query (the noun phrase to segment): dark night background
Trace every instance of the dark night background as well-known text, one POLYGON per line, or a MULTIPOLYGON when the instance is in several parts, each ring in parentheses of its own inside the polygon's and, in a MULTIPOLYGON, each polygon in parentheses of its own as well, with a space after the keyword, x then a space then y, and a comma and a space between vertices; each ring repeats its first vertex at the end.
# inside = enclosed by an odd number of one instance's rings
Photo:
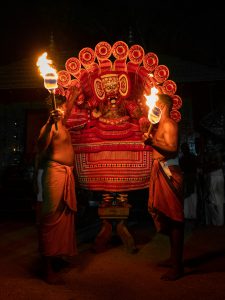
POLYGON ((224 68, 224 54, 225 46, 223 41, 224 29, 224 3, 220 1, 214 1, 207 4, 203 1, 138 1, 134 3, 127 1, 112 2, 106 1, 91 2, 79 1, 48 1, 32 1, 28 2, 22 1, 5 3, 6 8, 2 10, 1 23, 1 65, 32 55, 37 55, 48 46, 50 36, 53 32, 57 50, 74 49, 80 49, 87 46, 91 47, 101 40, 105 40, 110 43, 127 39, 130 25, 133 30, 135 42, 139 43, 148 51, 167 54, 208 65, 224 68))
MULTIPOLYGON (((180 71, 181 79, 178 75, 178 93, 183 101, 181 126, 186 139, 191 138, 193 143, 193 132, 201 130, 205 133, 205 128, 201 128, 201 120, 213 111, 213 116, 207 124, 206 135, 212 127, 217 132, 218 126, 222 126, 223 134, 215 139, 224 141, 224 124, 215 124, 224 116, 224 112, 225 62, 224 54, 225 50, 224 35, 225 25, 224 21, 225 5, 222 1, 214 1, 208 4, 203 1, 138 1, 134 3, 130 1, 94 1, 90 2, 65 0, 61 1, 23 1, 6 3, 0 19, 1 50, 0 61, 0 79, 1 95, 0 99, 1 115, 0 139, 2 146, 0 150, 1 165, 0 172, 17 163, 23 163, 24 155, 30 164, 32 160, 31 153, 37 131, 37 124, 31 120, 35 118, 39 126, 43 122, 40 112, 40 105, 47 94, 39 77, 35 63, 40 55, 49 48, 52 36, 54 41, 54 48, 56 52, 69 51, 75 57, 84 46, 94 48, 99 41, 108 41, 112 46, 114 42, 121 40, 141 45, 148 52, 153 52, 159 55, 175 58, 177 63, 184 62, 180 71), (40 81, 39 87, 27 87, 28 78, 40 81), (27 71, 28 64, 33 69, 33 74, 27 71), (183 80, 188 73, 187 80, 183 80)), ((172 77, 175 68, 172 59, 169 67, 172 77)), ((160 64, 168 64, 162 60, 160 64)))

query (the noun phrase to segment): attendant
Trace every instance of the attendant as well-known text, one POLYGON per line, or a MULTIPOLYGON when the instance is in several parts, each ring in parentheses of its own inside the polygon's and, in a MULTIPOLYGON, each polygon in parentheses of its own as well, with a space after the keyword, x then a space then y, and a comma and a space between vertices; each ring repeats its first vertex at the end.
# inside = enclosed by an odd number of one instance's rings
MULTIPOLYGON (((72 104, 78 93, 75 87, 68 100, 63 95, 56 95, 56 103, 57 109, 51 111, 48 119, 45 125, 41 128, 37 143, 39 153, 45 153, 45 163, 42 178, 42 184, 43 190, 42 194, 43 198, 39 223, 39 245, 40 253, 43 259, 44 268, 43 273, 43 277, 46 282, 50 284, 59 284, 63 282, 54 269, 54 264, 57 259, 70 258, 75 256, 77 252, 75 229, 75 219, 77 207, 75 192, 75 185, 73 169, 74 167, 74 152, 70 134, 65 125, 66 119, 69 114, 72 104)), ((48 100, 51 106, 51 94, 48 100)))
POLYGON ((171 281, 175 280, 183 276, 183 254, 184 232, 183 190, 183 176, 179 165, 178 156, 178 124, 170 117, 170 113, 172 106, 172 101, 171 97, 165 94, 160 94, 157 103, 156 101, 156 106, 160 108, 162 112, 161 118, 159 122, 158 127, 154 135, 145 133, 144 136, 145 144, 150 145, 153 149, 152 155, 153 157, 153 161, 150 180, 148 208, 156 226, 157 232, 168 235, 170 242, 170 255, 169 259, 159 264, 162 266, 169 267, 169 269, 161 278, 162 280, 171 281))

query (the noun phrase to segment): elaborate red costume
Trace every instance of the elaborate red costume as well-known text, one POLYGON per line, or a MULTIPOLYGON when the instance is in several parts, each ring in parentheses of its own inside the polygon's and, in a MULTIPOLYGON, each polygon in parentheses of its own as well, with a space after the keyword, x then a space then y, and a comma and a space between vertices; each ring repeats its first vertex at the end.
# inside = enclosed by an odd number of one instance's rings
POLYGON ((173 99, 173 108, 170 116, 178 122, 181 117, 179 110, 182 104, 181 98, 175 94, 177 89, 176 83, 169 79, 169 69, 164 65, 160 65, 157 55, 152 52, 146 53, 140 45, 134 45, 130 47, 123 41, 118 41, 111 45, 103 41, 97 44, 94 49, 88 47, 84 48, 79 52, 78 57, 70 57, 65 63, 65 70, 58 71, 58 88, 56 92, 68 96, 69 88, 74 85, 81 88, 82 94, 78 98, 66 125, 70 129, 75 155, 75 164, 76 178, 81 188, 92 190, 116 192, 138 190, 148 188, 150 177, 151 155, 151 147, 143 147, 142 134, 147 131, 149 126, 148 113, 149 108, 146 104, 146 99, 145 95, 149 95, 152 87, 156 87, 161 93, 169 94, 173 99))

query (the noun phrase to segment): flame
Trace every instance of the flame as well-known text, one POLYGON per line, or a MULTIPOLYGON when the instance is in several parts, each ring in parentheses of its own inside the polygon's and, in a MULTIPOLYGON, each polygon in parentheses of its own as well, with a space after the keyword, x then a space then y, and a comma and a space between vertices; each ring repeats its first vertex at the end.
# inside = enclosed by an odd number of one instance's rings
POLYGON ((58 75, 56 69, 51 65, 53 64, 52 60, 47 58, 47 52, 44 52, 38 59, 37 63, 36 64, 38 67, 41 75, 44 79, 45 87, 50 90, 52 90, 56 88, 57 87, 57 83, 58 75))
POLYGON ((55 75, 57 79, 57 73, 56 69, 51 66, 53 64, 52 60, 47 58, 47 52, 44 52, 38 59, 37 63, 36 64, 39 68, 40 73, 42 77, 45 77, 47 73, 48 74, 50 73, 55 75))
POLYGON ((158 94, 158 89, 154 87, 150 89, 152 90, 151 91, 150 95, 145 95, 147 99, 146 104, 149 108, 149 111, 151 111, 155 105, 155 104, 158 99, 157 92, 158 94))

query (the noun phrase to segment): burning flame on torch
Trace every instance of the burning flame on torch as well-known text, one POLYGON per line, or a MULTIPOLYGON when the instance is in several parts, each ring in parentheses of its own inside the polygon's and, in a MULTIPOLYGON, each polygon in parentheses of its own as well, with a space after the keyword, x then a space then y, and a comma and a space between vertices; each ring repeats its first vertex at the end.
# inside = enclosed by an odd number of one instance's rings
MULTIPOLYGON (((37 63, 36 64, 39 68, 40 73, 41 75, 44 79, 44 85, 47 90, 51 93, 52 97, 52 104, 54 111, 56 108, 56 104, 54 90, 58 87, 57 82, 58 77, 56 69, 52 67, 52 60, 48 59, 47 56, 47 52, 44 52, 38 59, 37 63)), ((58 130, 58 126, 56 121, 55 123, 55 127, 57 131, 58 130)))
POLYGON ((52 60, 47 58, 47 52, 44 52, 38 59, 36 64, 38 67, 41 75, 44 79, 44 83, 45 87, 49 90, 53 90, 57 88, 57 81, 58 77, 56 69, 51 65, 53 64, 52 60))
POLYGON ((146 104, 149 108, 148 114, 148 118, 151 124, 150 125, 148 131, 148 136, 150 135, 152 128, 153 124, 155 124, 159 122, 161 117, 161 111, 155 104, 158 99, 158 94, 157 96, 158 90, 158 89, 154 87, 152 88, 151 89, 151 94, 148 96, 146 96, 147 99, 146 104))
POLYGON ((155 104, 158 99, 157 92, 158 94, 158 89, 154 87, 150 89, 152 90, 151 91, 150 95, 146 96, 147 99, 146 104, 149 108, 149 113, 152 110, 155 105, 155 104))

